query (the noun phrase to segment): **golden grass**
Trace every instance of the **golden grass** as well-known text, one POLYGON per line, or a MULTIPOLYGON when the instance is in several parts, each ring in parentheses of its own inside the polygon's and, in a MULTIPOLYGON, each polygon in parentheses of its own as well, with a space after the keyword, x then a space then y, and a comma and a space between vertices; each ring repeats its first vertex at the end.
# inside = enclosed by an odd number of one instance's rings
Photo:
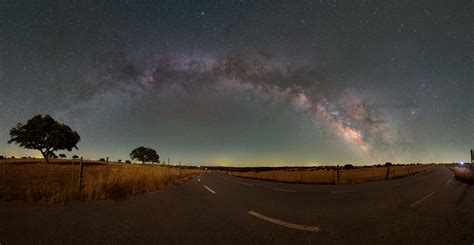
POLYGON ((5 166, 6 173, 3 175, 3 159, 0 163, 0 198, 8 200, 14 199, 60 203, 78 200, 92 200, 112 198, 120 198, 142 193, 155 191, 171 185, 180 184, 202 172, 202 170, 151 165, 110 164, 106 165, 91 161, 87 163, 95 165, 84 165, 83 170, 82 186, 79 190, 79 180, 80 170, 79 161, 74 161, 74 167, 71 160, 54 160, 47 167, 47 173, 43 183, 44 164, 32 161, 24 161, 24 159, 16 159, 12 161, 10 159, 5 166))
MULTIPOLYGON (((235 176, 274 181, 294 183, 332 184, 361 183, 370 181, 385 180, 387 172, 387 167, 377 167, 361 167, 348 170, 339 170, 339 178, 338 175, 338 171, 334 169, 325 170, 307 169, 307 168, 284 170, 258 171, 249 171, 245 172, 231 171, 226 173, 235 176)), ((433 164, 423 164, 421 165, 413 165, 391 166, 388 178, 390 179, 399 178, 431 170, 437 166, 433 164)))
POLYGON ((474 176, 473 176, 468 168, 452 167, 451 169, 453 172, 455 176, 455 178, 461 181, 466 183, 473 184, 474 182, 474 176))

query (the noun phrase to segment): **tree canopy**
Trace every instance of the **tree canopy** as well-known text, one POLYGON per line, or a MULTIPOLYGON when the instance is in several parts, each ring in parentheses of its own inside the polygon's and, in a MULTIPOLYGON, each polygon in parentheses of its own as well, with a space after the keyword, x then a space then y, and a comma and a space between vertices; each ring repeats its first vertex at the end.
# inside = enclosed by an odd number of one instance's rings
POLYGON ((159 164, 159 156, 155 150, 147 147, 140 146, 140 147, 135 148, 130 154, 130 158, 133 160, 138 160, 143 162, 141 163, 150 162, 148 161, 154 162, 158 162, 159 164))
POLYGON ((39 150, 47 162, 49 163, 48 156, 55 156, 54 151, 63 150, 71 151, 73 148, 78 149, 76 145, 80 140, 79 134, 66 125, 58 122, 48 115, 43 116, 41 115, 36 115, 24 124, 20 123, 15 127, 10 130, 10 135, 11 139, 7 142, 17 144, 21 147, 28 149, 39 150))

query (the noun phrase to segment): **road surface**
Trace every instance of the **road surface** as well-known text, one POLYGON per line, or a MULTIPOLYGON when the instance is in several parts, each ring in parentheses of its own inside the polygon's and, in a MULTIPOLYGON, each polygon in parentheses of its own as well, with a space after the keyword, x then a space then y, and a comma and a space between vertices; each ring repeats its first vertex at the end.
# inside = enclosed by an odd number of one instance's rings
POLYGON ((454 180, 451 171, 442 165, 430 172, 394 180, 348 185, 301 185, 262 181, 215 174, 205 174, 180 186, 123 200, 109 200, 89 202, 79 202, 62 205, 51 205, 17 201, 0 202, 0 244, 36 243, 49 244, 82 244, 86 243, 115 244, 147 243, 158 244, 470 244, 474 244, 474 192, 473 187, 454 180))

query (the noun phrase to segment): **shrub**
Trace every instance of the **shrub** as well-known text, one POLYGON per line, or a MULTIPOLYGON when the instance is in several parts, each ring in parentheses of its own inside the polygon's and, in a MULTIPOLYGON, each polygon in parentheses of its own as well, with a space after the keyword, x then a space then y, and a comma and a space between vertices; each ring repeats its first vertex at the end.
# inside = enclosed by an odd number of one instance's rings
POLYGON ((101 158, 97 161, 101 161, 104 162, 107 161, 103 158, 101 158))
POLYGON ((353 165, 351 164, 347 164, 343 166, 344 171, 345 170, 348 170, 353 169, 353 165))
POLYGON ((125 163, 130 164, 131 164, 131 161, 130 160, 126 160, 125 163))
POLYGON ((387 162, 386 161, 385 166, 389 167, 387 166, 392 166, 392 163, 391 162, 387 162))

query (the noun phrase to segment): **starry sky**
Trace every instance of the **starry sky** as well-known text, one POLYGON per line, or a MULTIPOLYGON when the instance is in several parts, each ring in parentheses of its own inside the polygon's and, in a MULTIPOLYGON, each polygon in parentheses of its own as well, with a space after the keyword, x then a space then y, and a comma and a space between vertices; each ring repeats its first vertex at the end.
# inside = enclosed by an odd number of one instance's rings
POLYGON ((50 114, 57 120, 70 126, 80 134, 79 150, 70 153, 90 158, 107 157, 126 160, 133 148, 142 145, 156 149, 162 159, 171 158, 172 163, 238 166, 274 166, 285 165, 354 164, 468 161, 470 148, 474 148, 474 13, 474 3, 470 1, 234 1, 37 1, 3 0, 0 4, 0 140, 0 154, 23 156, 40 156, 38 152, 7 144, 10 129, 37 114, 50 114))

